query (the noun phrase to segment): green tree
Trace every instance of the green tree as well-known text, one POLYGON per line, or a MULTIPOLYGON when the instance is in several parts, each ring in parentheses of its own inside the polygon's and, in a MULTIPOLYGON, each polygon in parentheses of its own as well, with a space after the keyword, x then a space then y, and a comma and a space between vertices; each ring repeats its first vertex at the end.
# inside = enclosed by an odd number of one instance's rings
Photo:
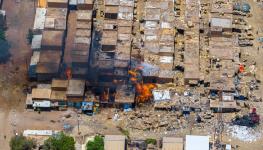
POLYGON ((0 63, 4 63, 9 60, 10 56, 11 56, 9 50, 10 46, 7 41, 0 39, 0 63))
POLYGON ((32 29, 29 29, 28 31, 27 38, 28 44, 31 44, 32 43, 33 35, 34 35, 32 29))
POLYGON ((0 40, 6 41, 4 40, 6 40, 5 31, 4 29, 0 28, 0 40))
POLYGON ((96 136, 95 137, 93 141, 89 141, 86 146, 86 149, 89 150, 104 150, 104 142, 103 137, 102 137, 98 135, 96 136))
POLYGON ((73 137, 69 136, 68 136, 62 132, 57 135, 49 137, 48 139, 44 141, 43 149, 46 150, 75 150, 75 142, 73 137))
POLYGON ((11 138, 9 145, 10 145, 10 149, 13 150, 33 150, 31 149, 35 148, 36 144, 35 141, 31 140, 33 139, 28 139, 25 137, 21 135, 17 135, 19 136, 15 136, 11 138))
POLYGON ((157 141, 156 139, 148 138, 148 140, 147 138, 145 142, 148 144, 151 144, 156 145, 157 141))

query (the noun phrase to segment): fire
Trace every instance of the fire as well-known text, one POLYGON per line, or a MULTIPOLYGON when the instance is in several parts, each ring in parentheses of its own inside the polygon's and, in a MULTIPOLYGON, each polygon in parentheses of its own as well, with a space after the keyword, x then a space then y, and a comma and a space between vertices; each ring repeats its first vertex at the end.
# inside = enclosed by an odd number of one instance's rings
POLYGON ((102 93, 101 98, 102 101, 108 101, 109 99, 109 94, 108 90, 104 90, 102 93))
POLYGON ((72 73, 71 68, 67 68, 66 71, 66 75, 68 80, 72 78, 72 73))
POLYGON ((141 83, 137 83, 136 86, 136 91, 138 95, 136 98, 137 101, 140 102, 145 102, 151 99, 152 97, 152 91, 155 87, 156 89, 156 85, 151 83, 147 83, 145 84, 141 83))
POLYGON ((129 74, 133 77, 136 77, 137 75, 137 74, 136 70, 129 70, 128 73, 129 74))
POLYGON ((141 75, 139 71, 140 69, 141 71, 142 67, 139 67, 133 70, 129 70, 128 72, 131 77, 130 76, 130 81, 132 81, 132 82, 135 86, 136 92, 137 94, 136 101, 142 103, 142 102, 146 102, 150 100, 152 97, 152 91, 155 87, 156 89, 156 85, 152 83, 146 83, 144 84, 142 80, 141 75))

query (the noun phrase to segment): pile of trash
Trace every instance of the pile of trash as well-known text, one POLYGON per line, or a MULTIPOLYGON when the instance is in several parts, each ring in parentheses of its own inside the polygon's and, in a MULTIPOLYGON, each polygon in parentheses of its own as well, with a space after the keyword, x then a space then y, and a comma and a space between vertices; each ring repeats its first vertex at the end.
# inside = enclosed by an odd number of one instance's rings
POLYGON ((260 130, 259 131, 253 128, 248 127, 244 126, 232 125, 234 126, 230 125, 232 126, 227 126, 227 133, 234 138, 238 139, 245 142, 252 142, 256 141, 261 138, 262 134, 260 130))
POLYGON ((151 131, 156 132, 171 131, 176 129, 180 129, 182 126, 182 124, 186 124, 185 120, 181 118, 182 119, 178 119, 178 113, 174 112, 158 111, 135 111, 128 113, 124 114, 124 115, 123 119, 125 124, 124 127, 136 130, 151 131))

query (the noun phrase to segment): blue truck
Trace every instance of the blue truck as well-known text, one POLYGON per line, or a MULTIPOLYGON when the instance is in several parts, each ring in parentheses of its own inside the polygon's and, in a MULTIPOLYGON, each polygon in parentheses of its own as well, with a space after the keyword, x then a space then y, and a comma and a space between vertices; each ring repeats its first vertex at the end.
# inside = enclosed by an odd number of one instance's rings
POLYGON ((94 102, 82 102, 82 106, 81 107, 82 113, 92 116, 94 113, 94 102))

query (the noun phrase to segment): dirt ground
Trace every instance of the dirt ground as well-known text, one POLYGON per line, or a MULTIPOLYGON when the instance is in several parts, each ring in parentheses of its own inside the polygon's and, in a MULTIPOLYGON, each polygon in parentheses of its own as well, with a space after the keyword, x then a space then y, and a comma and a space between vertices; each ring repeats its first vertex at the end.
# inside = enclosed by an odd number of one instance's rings
MULTIPOLYGON (((7 38, 11 45, 11 52, 12 56, 11 61, 6 64, 0 66, 0 146, 1 144, 0 150, 9 150, 8 142, 15 132, 21 133, 24 129, 39 129, 62 130, 64 124, 69 124, 74 126, 72 134, 77 136, 77 122, 77 116, 72 110, 59 112, 57 111, 39 113, 25 110, 25 94, 23 94, 23 87, 28 84, 26 77, 26 69, 32 52, 27 44, 26 37, 29 28, 33 27, 34 13, 34 0, 21 0, 20 3, 16 3, 16 0, 4 0, 3 7, 7 14, 7 23, 8 25, 7 38), (67 119, 64 117, 68 112, 73 116, 67 119)), ((120 134, 120 132, 117 128, 119 122, 115 122, 110 119, 107 119, 109 115, 113 115, 113 110, 106 110, 93 117, 89 117, 81 114, 80 129, 81 135, 91 135, 96 133, 107 134, 120 134)), ((263 29, 263 7, 256 4, 253 0, 248 0, 252 7, 252 11, 253 17, 247 19, 254 28, 254 34, 259 28, 263 29)), ((250 143, 243 142, 224 135, 223 140, 228 142, 230 138, 232 144, 237 144, 240 146, 240 150, 249 150, 247 149, 259 150, 263 150, 263 137, 256 142, 250 143)), ((259 75, 259 79, 263 82, 263 50, 261 47, 258 53, 257 47, 260 45, 255 38, 255 47, 251 49, 251 53, 257 61, 257 70, 259 75)), ((194 129, 191 134, 210 134, 208 129, 206 130, 194 129)), ((188 129, 174 134, 176 136, 183 136, 190 133, 188 129)), ((148 137, 143 133, 130 133, 132 137, 148 137)), ((262 108, 259 111, 263 117, 263 102, 254 104, 262 108)), ((150 135, 150 137, 159 137, 156 133, 150 135)), ((261 95, 263 98, 263 90, 260 88, 261 95)), ((260 126, 263 127, 263 122, 260 126)))
POLYGON ((10 53, 11 51, 12 56, 9 62, 5 64, 0 65, 0 127, 0 141, 1 149, 8 150, 8 142, 10 137, 13 133, 14 128, 11 125, 13 119, 10 118, 17 116, 14 114, 19 114, 24 111, 24 102, 25 96, 22 91, 23 87, 27 83, 26 76, 26 68, 31 52, 28 45, 27 46, 26 36, 29 28, 32 26, 34 13, 33 4, 33 0, 24 0, 17 4, 15 0, 4 0, 2 9, 6 10, 8 31, 6 32, 7 38, 11 46, 10 53), (4 135, 8 136, 4 139, 4 135))

